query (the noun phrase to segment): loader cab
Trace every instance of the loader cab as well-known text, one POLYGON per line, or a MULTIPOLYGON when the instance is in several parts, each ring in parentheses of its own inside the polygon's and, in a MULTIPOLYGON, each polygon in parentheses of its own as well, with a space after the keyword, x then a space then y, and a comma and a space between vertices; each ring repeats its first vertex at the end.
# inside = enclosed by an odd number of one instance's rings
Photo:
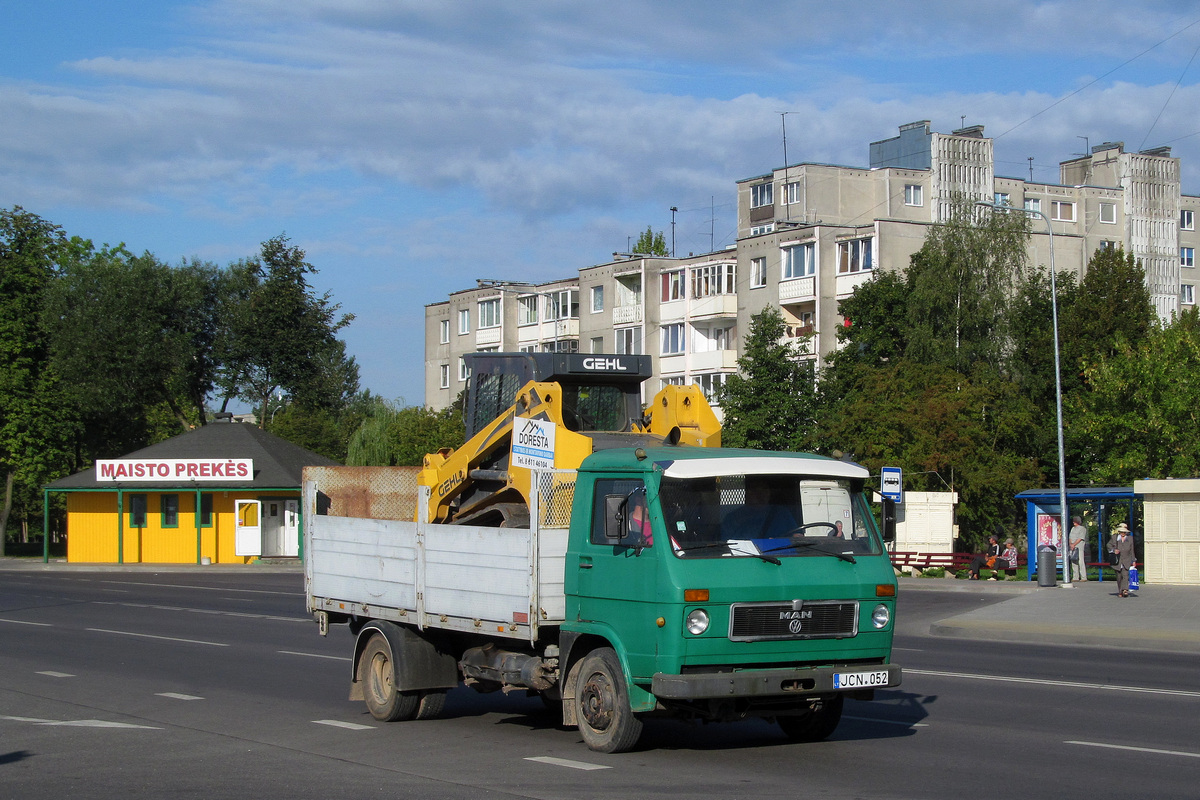
POLYGON ((464 357, 470 372, 465 423, 468 440, 509 408, 520 389, 530 381, 556 382, 561 386, 564 423, 569 430, 580 432, 603 431, 629 431, 632 420, 640 420, 642 403, 641 386, 652 374, 651 356, 640 355, 505 352, 470 353, 464 357))

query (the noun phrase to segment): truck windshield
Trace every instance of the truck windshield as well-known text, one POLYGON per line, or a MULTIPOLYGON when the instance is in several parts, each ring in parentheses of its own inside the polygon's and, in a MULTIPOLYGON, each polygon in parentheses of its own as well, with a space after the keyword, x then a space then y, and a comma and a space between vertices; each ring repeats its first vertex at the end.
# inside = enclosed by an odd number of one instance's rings
POLYGON ((863 498, 845 480, 789 475, 733 475, 711 478, 663 478, 659 496, 672 549, 679 558, 744 557, 849 557, 882 553, 877 526, 863 498))

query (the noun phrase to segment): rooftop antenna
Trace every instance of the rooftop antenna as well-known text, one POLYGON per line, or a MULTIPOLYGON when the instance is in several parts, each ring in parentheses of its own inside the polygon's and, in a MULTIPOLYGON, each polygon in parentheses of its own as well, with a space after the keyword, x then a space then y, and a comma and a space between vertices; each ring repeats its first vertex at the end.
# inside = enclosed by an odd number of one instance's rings
MULTIPOLYGON (((780 112, 782 128, 783 140, 784 172, 783 191, 786 192, 788 183, 789 173, 789 164, 787 155, 786 138, 786 116, 789 114, 794 114, 799 112, 784 111, 780 112)), ((785 219, 790 220, 790 207, 786 202, 786 195, 785 198, 785 219)))
POLYGON ((1029 165, 1030 183, 1032 183, 1034 179, 1033 174, 1033 163, 1034 159, 1032 156, 1028 158, 1029 165))
POLYGON ((1089 137, 1080 135, 1077 135, 1077 138, 1083 138, 1085 141, 1085 152, 1078 155, 1090 156, 1091 154, 1089 137))

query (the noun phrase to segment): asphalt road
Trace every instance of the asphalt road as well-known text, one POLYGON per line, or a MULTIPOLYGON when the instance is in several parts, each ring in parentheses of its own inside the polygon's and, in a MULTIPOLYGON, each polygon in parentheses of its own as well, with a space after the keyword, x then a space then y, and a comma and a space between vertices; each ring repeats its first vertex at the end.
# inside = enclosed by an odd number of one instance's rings
POLYGON ((1194 656, 1102 649, 973 642, 927 636, 930 622, 998 599, 959 591, 906 594, 899 614, 895 661, 906 668, 904 686, 870 703, 849 702, 843 723, 829 741, 813 745, 790 745, 774 726, 759 721, 707 726, 651 719, 639 751, 618 756, 593 753, 531 698, 452 691, 443 719, 381 725, 347 697, 351 634, 341 625, 322 638, 304 612, 299 573, 131 572, 72 572, 0 573, 0 798, 280 798, 379 797, 430 798, 796 798, 1123 797, 1194 798, 1200 791, 1200 676, 1194 656))

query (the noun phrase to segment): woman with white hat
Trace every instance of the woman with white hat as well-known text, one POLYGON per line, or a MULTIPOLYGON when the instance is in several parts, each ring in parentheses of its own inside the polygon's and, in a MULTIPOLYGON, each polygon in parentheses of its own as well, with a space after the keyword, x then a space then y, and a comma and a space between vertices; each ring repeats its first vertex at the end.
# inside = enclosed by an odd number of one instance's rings
POLYGON ((1115 561, 1113 567, 1117 574, 1118 586, 1118 596, 1124 598, 1129 596, 1129 569, 1134 566, 1135 560, 1134 540, 1126 523, 1122 522, 1117 527, 1113 535, 1109 540, 1107 546, 1109 553, 1113 554, 1115 561))

